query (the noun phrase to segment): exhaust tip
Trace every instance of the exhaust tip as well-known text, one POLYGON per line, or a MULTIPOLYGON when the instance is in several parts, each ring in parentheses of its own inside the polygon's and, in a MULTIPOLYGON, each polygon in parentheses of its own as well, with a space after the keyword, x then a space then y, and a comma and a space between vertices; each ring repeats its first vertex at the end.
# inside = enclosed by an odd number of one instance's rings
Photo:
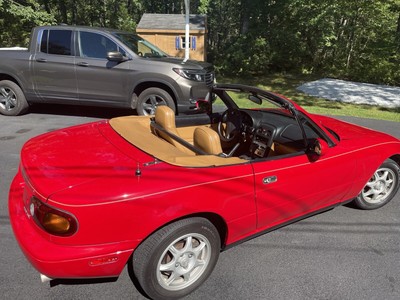
POLYGON ((53 279, 46 276, 47 275, 40 274, 40 278, 42 283, 50 282, 52 279, 53 281, 53 279))

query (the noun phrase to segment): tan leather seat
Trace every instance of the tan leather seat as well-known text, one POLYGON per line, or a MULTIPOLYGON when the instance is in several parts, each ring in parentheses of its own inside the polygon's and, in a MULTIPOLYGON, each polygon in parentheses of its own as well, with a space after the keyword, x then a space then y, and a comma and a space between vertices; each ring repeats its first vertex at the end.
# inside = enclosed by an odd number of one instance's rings
MULTIPOLYGON (((176 128, 175 117, 175 113, 170 107, 166 106, 158 106, 155 113, 155 123, 162 127, 167 131, 171 133, 176 136, 181 138, 176 128)), ((186 153, 193 154, 193 152, 183 145, 175 140, 167 134, 161 131, 157 131, 157 135, 176 147, 186 153)))
POLYGON ((218 136, 217 132, 216 132, 210 128, 206 127, 197 127, 194 132, 194 146, 202 150, 208 154, 217 155, 221 154, 223 152, 222 149, 219 136, 218 136))

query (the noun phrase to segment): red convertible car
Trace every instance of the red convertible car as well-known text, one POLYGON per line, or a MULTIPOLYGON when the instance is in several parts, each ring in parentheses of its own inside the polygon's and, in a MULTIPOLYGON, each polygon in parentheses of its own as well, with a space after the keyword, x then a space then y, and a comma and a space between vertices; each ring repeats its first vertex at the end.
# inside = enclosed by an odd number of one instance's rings
POLYGON ((63 129, 41 135, 28 141, 22 149, 20 168, 10 188, 9 203, 10 218, 15 235, 24 254, 45 279, 118 277, 127 263, 133 271, 136 281, 147 296, 154 299, 174 299, 187 295, 201 285, 212 272, 221 251, 238 243, 303 218, 351 201, 361 209, 376 209, 388 203, 399 189, 400 141, 392 136, 323 116, 309 114, 295 103, 281 96, 252 87, 226 84, 213 87, 212 103, 199 100, 199 110, 206 113, 177 118, 167 106, 158 106, 155 116, 126 116, 63 129))

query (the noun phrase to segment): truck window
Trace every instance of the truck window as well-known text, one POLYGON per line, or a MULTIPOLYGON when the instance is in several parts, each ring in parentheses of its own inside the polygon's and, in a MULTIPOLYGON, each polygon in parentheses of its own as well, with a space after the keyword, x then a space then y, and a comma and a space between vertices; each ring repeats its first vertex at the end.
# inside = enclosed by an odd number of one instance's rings
POLYGON ((137 35, 128 33, 121 33, 117 32, 113 34, 113 35, 123 42, 126 46, 127 46, 136 54, 140 56, 149 57, 167 57, 168 55, 157 47, 146 40, 137 35))
POLYGON ((42 52, 50 54, 63 55, 71 55, 71 42, 72 30, 44 30, 42 36, 40 50, 42 52))
POLYGON ((80 50, 81 56, 86 57, 95 58, 106 59, 108 52, 113 51, 119 51, 118 47, 113 41, 106 37, 102 35, 95 33, 90 32, 86 32, 80 31, 80 50))

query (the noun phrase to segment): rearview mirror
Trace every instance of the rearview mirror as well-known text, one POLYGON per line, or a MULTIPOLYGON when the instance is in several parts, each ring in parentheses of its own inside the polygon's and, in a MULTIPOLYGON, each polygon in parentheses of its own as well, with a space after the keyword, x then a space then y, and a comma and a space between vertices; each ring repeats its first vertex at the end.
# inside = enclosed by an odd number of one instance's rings
POLYGON ((262 103, 262 99, 255 95, 252 94, 248 96, 248 99, 254 103, 255 103, 259 105, 263 104, 262 103))

